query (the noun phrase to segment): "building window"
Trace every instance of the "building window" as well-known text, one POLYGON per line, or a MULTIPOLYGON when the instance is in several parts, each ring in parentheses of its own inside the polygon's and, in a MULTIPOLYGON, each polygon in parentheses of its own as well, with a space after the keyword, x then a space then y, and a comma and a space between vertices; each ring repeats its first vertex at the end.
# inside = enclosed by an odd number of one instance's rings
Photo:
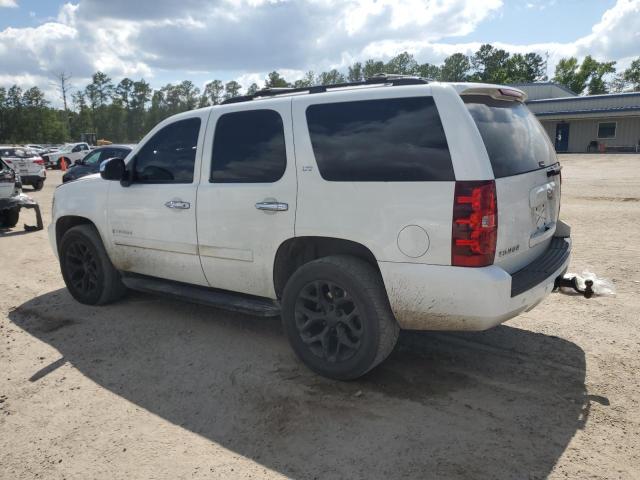
POLYGON ((604 122, 602 123, 598 123, 598 139, 611 139, 616 137, 616 130, 617 122, 604 122))

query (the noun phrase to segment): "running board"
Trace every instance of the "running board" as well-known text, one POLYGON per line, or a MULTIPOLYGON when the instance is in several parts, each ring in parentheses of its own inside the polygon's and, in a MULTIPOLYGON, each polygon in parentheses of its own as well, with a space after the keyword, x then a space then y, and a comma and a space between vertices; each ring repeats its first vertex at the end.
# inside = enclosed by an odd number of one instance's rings
POLYGON ((272 317, 279 316, 281 312, 279 302, 266 298, 242 294, 205 287, 198 286, 162 279, 134 274, 123 274, 122 281, 129 289, 167 296, 196 303, 220 308, 232 311, 266 317, 272 317))

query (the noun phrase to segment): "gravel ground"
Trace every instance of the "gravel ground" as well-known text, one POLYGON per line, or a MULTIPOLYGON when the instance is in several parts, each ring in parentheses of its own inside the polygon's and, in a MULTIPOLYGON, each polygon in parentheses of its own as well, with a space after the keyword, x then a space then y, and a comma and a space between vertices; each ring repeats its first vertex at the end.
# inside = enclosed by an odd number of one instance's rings
MULTIPOLYGON (((0 479, 262 478, 339 479, 408 478, 640 478, 639 352, 640 342, 640 155, 573 155, 564 157, 562 218, 573 226, 573 271, 590 270, 615 282, 617 296, 586 299, 576 295, 553 294, 534 310, 488 332, 463 334, 403 333, 398 348, 384 364, 359 381, 341 384, 313 375, 293 357, 277 322, 135 293, 113 306, 93 308, 76 304, 67 293, 45 232, 3 231, 0 240, 0 479)), ((32 193, 43 207, 44 220, 49 221, 51 198, 61 172, 50 172, 44 191, 32 193)), ((24 214, 31 224, 32 211, 24 214)))

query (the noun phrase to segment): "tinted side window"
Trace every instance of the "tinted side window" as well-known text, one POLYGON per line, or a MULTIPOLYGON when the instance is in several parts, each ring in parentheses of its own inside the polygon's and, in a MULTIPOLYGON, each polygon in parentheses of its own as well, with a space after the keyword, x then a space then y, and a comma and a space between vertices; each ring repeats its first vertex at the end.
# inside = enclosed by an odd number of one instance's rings
POLYGON ((200 118, 191 118, 175 122, 166 126, 156 133, 142 148, 135 157, 135 163, 134 180, 143 183, 191 183, 193 179, 195 158, 200 127, 200 118))
POLYGON ((432 97, 416 97, 310 105, 307 109, 306 114, 310 136, 319 170, 323 178, 330 181, 451 181, 455 179, 447 142, 437 109, 432 97))
POLYGON ((211 176, 209 181, 221 183, 264 183, 275 182, 281 178, 286 168, 286 153, 283 122, 281 117, 276 111, 264 109, 229 113, 222 115, 217 122, 214 139, 211 176))

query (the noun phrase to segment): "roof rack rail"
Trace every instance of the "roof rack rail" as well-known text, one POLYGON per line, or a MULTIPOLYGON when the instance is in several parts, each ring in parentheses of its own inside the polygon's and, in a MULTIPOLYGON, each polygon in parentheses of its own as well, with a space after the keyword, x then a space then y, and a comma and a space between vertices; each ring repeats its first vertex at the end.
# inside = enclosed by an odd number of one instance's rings
POLYGON ((421 77, 404 75, 380 73, 367 78, 363 81, 349 82, 345 82, 336 84, 301 87, 296 88, 292 87, 264 88, 250 95, 245 95, 229 98, 221 103, 224 104, 238 103, 252 100, 258 98, 271 97, 286 94, 306 92, 310 94, 321 93, 325 92, 331 89, 359 86, 383 84, 389 84, 393 86, 409 85, 428 84, 431 80, 421 77))

